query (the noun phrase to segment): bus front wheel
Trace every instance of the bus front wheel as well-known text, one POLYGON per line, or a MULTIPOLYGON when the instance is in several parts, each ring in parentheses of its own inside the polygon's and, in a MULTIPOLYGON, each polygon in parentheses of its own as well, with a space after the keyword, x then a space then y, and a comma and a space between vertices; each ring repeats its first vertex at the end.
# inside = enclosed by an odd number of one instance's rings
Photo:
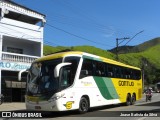
POLYGON ((84 97, 82 97, 79 104, 79 113, 86 113, 89 109, 89 104, 88 100, 84 97))

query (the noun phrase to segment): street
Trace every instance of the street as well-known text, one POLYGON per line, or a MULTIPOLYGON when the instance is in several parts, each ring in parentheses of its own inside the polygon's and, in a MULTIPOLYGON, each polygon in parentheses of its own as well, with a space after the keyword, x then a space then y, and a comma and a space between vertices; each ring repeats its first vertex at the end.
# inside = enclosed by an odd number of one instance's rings
MULTIPOLYGON (((156 116, 160 116, 160 94, 158 93, 153 93, 152 101, 146 102, 145 99, 145 95, 143 95, 143 98, 139 101, 137 101, 135 105, 130 106, 126 106, 121 104, 104 106, 102 107, 91 108, 90 111, 84 114, 79 114, 75 111, 61 112, 43 112, 42 116, 44 120, 52 120, 56 119, 63 120, 81 120, 79 119, 93 120, 97 119, 104 120, 108 119, 112 120, 119 119, 125 120, 123 119, 129 120, 127 119, 134 120, 146 120, 153 119, 155 120, 160 118, 156 116)), ((16 112, 16 111, 24 113, 27 110, 23 109, 12 110, 14 109, 10 110, 13 112, 13 111, 16 112)), ((0 107, 1 109, 1 105, 0 107)), ((26 120, 26 118, 24 119, 26 120)), ((13 106, 12 107, 13 109, 13 106)), ((2 112, 2 109, 1 110, 2 112)))
MULTIPOLYGON (((145 94, 143 97, 140 101, 137 101, 135 105, 130 106, 116 105, 111 105, 102 107, 92 108, 88 113, 84 114, 79 114, 75 112, 68 112, 56 114, 57 117, 58 115, 58 119, 63 120, 70 119, 70 120, 74 119, 78 120, 79 119, 83 119, 80 117, 83 117, 88 120, 89 119, 102 119, 100 120, 106 119, 107 116, 108 120, 110 118, 111 120, 120 119, 135 119, 141 120, 145 119, 151 119, 151 117, 154 117, 154 120, 157 119, 159 119, 158 115, 160 115, 160 94, 158 93, 153 93, 152 101, 146 102, 145 99, 145 94)), ((50 118, 54 117, 55 116, 54 113, 51 113, 50 118)))

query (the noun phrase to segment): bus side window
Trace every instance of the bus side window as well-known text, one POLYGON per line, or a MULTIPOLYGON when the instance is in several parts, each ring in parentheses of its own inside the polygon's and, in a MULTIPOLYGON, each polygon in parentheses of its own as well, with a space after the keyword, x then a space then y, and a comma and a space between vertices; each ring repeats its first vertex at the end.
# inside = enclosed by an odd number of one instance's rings
POLYGON ((87 77, 89 73, 88 74, 88 70, 81 70, 81 75, 80 76, 81 78, 86 77, 87 77))
POLYGON ((129 69, 128 68, 124 68, 124 78, 127 79, 129 78, 129 70, 128 72, 129 69))
POLYGON ((113 66, 109 64, 107 66, 107 75, 106 73, 107 77, 114 77, 114 75, 113 66))
POLYGON ((67 71, 69 79, 68 78, 69 82, 68 80, 69 85, 72 85, 74 81, 77 69, 79 62, 80 58, 79 57, 75 57, 71 56, 72 57, 67 57, 65 58, 65 62, 73 63, 70 65, 70 68, 69 66, 67 71))
POLYGON ((121 67, 121 78, 125 79, 123 78, 125 78, 124 72, 125 74, 125 70, 124 67, 121 67))
POLYGON ((98 76, 105 77, 105 64, 103 62, 95 61, 94 60, 94 64, 95 76, 98 76))
POLYGON ((114 66, 114 71, 116 79, 117 78, 121 78, 122 77, 121 74, 121 68, 117 66, 114 66))
POLYGON ((71 72, 71 68, 69 67, 65 67, 61 69, 63 70, 61 77, 62 77, 61 80, 61 86, 68 86, 72 84, 71 80, 70 82, 71 72))
POLYGON ((135 79, 134 76, 134 70, 132 68, 131 73, 131 79, 135 79))
POLYGON ((93 66, 92 61, 88 59, 84 59, 83 61, 81 70, 80 75, 80 79, 88 76, 93 76, 93 66))
POLYGON ((138 80, 141 78, 141 72, 139 70, 135 70, 134 73, 135 79, 138 80))

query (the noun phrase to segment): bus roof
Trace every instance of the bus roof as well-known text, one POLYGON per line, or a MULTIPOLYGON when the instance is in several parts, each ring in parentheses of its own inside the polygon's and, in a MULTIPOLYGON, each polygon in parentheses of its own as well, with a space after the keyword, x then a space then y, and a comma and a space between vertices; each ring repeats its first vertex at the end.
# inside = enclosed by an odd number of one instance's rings
POLYGON ((71 55, 76 56, 81 56, 85 58, 92 59, 99 61, 105 62, 108 63, 117 65, 126 67, 140 70, 140 68, 125 64, 114 60, 103 57, 102 57, 88 53, 79 51, 69 51, 67 52, 62 52, 49 55, 45 56, 42 57, 35 60, 35 62, 37 62, 49 60, 53 59, 62 58, 66 56, 73 56, 71 55))

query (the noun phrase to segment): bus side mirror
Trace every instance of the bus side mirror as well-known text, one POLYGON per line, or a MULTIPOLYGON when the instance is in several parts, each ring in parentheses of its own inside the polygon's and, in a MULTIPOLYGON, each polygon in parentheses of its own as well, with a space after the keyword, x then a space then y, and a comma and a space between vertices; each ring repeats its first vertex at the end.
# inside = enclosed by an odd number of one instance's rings
POLYGON ((22 77, 22 73, 27 72, 28 72, 28 69, 24 70, 19 71, 18 76, 18 81, 21 81, 22 77))
POLYGON ((71 65, 73 63, 61 63, 57 65, 54 70, 54 76, 55 78, 59 77, 59 73, 61 68, 64 66, 71 65))

